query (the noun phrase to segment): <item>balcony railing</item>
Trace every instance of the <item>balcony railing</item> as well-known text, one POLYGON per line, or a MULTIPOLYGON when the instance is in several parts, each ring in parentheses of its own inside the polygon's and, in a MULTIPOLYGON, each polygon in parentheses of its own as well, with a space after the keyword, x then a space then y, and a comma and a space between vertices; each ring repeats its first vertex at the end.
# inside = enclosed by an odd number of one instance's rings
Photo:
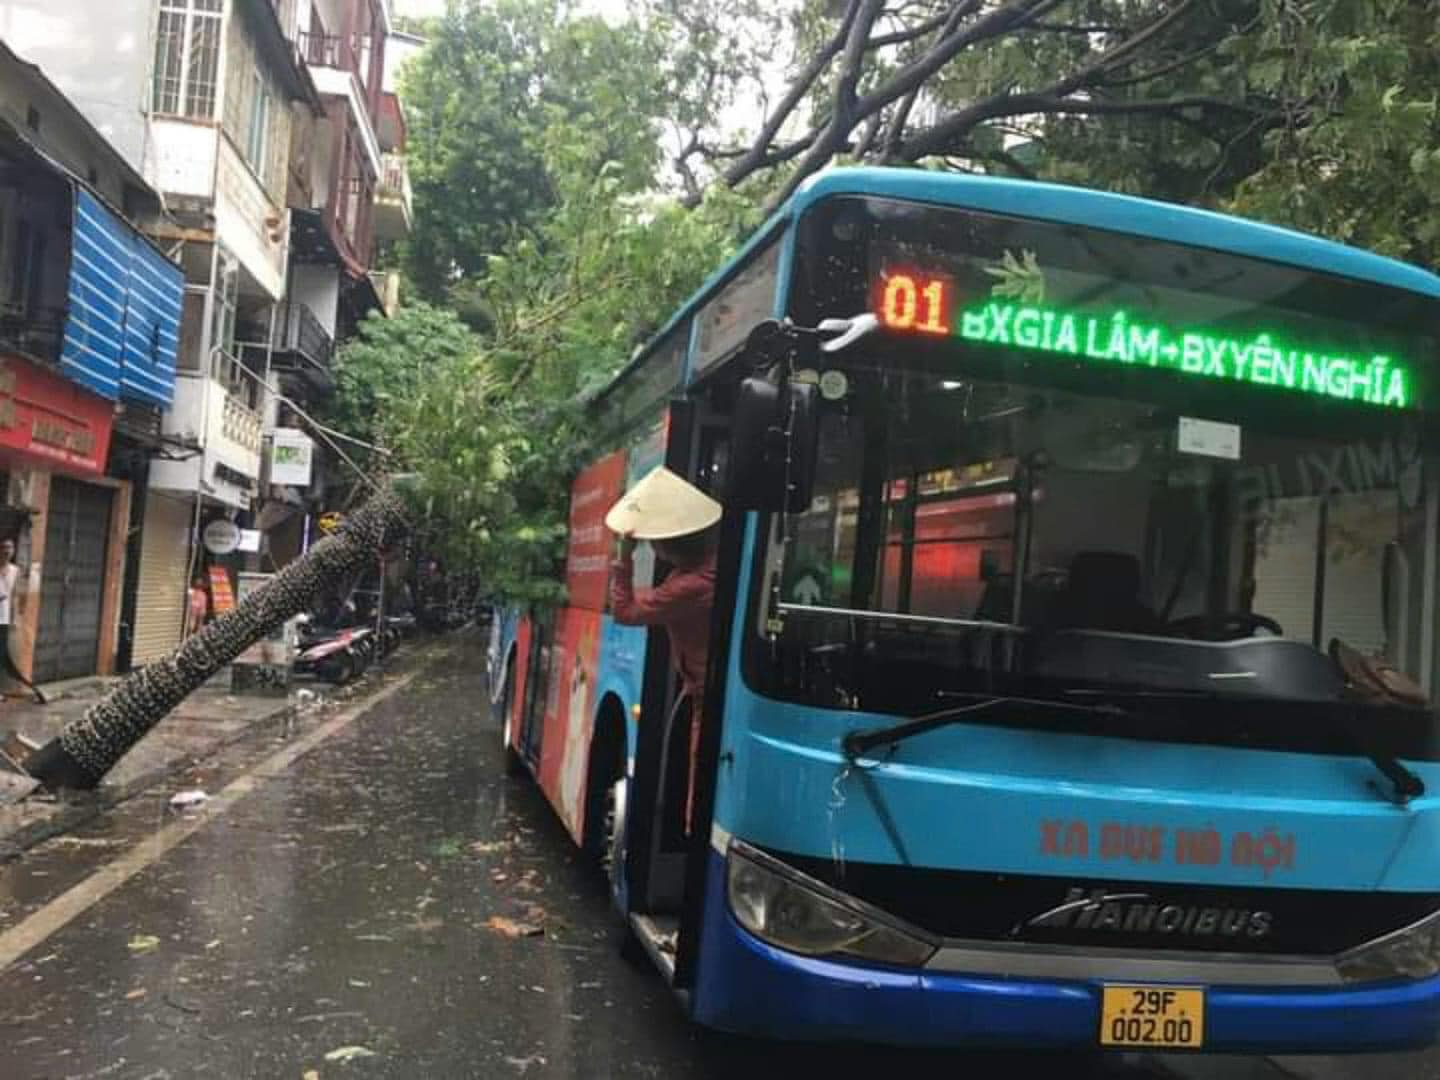
MULTIPOLYGON (((263 388, 259 379, 245 364, 222 349, 216 348, 211 353, 211 377, 225 389, 227 395, 226 406, 226 415, 229 420, 232 404, 239 413, 253 415, 256 440, 260 429, 260 413, 263 403, 263 388)), ((236 439, 243 443, 247 440, 236 439)))
POLYGON ((410 233, 413 217, 412 192, 405 155, 396 153, 386 153, 382 158, 383 171, 380 184, 376 192, 376 208, 375 231, 378 239, 385 240, 399 239, 410 233))
POLYGON ((359 61, 355 36, 302 31, 298 36, 299 52, 308 65, 359 73, 359 61))

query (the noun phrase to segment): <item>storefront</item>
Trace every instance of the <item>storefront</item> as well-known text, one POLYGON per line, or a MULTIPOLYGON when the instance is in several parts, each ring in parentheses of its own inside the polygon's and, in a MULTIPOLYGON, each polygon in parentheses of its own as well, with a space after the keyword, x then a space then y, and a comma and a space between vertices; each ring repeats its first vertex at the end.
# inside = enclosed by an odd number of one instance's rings
POLYGON ((41 683, 113 671, 131 485, 103 475, 112 434, 114 404, 43 367, 14 356, 0 356, 0 465, 6 473, 6 503, 29 519, 16 538, 24 585, 11 640, 12 654, 21 671, 41 683))

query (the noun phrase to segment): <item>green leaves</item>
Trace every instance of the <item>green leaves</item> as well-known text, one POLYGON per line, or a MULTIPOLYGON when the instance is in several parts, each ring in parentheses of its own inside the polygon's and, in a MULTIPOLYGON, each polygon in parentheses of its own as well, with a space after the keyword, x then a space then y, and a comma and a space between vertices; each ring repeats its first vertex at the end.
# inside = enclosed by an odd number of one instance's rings
POLYGON ((455 312, 421 303, 402 309, 393 320, 372 319, 341 353, 332 421, 348 433, 381 443, 392 451, 389 468, 416 475, 411 498, 426 545, 453 564, 478 571, 492 595, 524 602, 556 601, 565 545, 567 496, 574 473, 596 450, 580 403, 585 394, 603 385, 754 223, 754 211, 732 193, 717 194, 693 212, 631 199, 614 162, 588 174, 567 174, 556 186, 565 196, 530 231, 518 237, 464 285, 465 302, 485 313, 484 331, 471 331, 455 312))
POLYGON ((403 94, 409 123, 408 150, 414 190, 416 225, 405 251, 407 271, 422 296, 435 303, 453 302, 471 325, 484 328, 491 313, 464 287, 484 274, 493 256, 533 230, 571 194, 577 177, 593 179, 598 172, 614 190, 639 191, 651 186, 659 159, 656 125, 665 104, 657 35, 632 22, 611 25, 599 17, 576 15, 571 4, 556 0, 499 0, 494 4, 457 3, 432 32, 430 44, 404 75, 403 94))

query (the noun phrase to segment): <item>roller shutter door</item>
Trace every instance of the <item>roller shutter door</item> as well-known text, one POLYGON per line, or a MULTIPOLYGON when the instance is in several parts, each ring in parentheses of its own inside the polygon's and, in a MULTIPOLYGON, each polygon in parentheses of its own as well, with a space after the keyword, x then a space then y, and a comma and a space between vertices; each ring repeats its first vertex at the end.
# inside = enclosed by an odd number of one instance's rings
POLYGON ((142 536, 132 662, 137 667, 164 657, 179 644, 184 623, 193 503, 172 498, 151 490, 147 494, 142 536))

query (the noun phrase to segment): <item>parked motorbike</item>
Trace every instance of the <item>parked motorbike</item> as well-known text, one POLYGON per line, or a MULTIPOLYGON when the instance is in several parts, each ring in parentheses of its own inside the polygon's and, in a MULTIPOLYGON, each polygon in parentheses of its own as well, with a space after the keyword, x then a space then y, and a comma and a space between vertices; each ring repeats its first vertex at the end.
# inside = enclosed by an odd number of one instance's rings
POLYGON ((359 626, 339 628, 319 625, 306 616, 301 616, 299 622, 299 641, 294 670, 297 675, 310 675, 335 685, 342 685, 356 678, 367 669, 374 656, 376 645, 374 628, 359 626))

